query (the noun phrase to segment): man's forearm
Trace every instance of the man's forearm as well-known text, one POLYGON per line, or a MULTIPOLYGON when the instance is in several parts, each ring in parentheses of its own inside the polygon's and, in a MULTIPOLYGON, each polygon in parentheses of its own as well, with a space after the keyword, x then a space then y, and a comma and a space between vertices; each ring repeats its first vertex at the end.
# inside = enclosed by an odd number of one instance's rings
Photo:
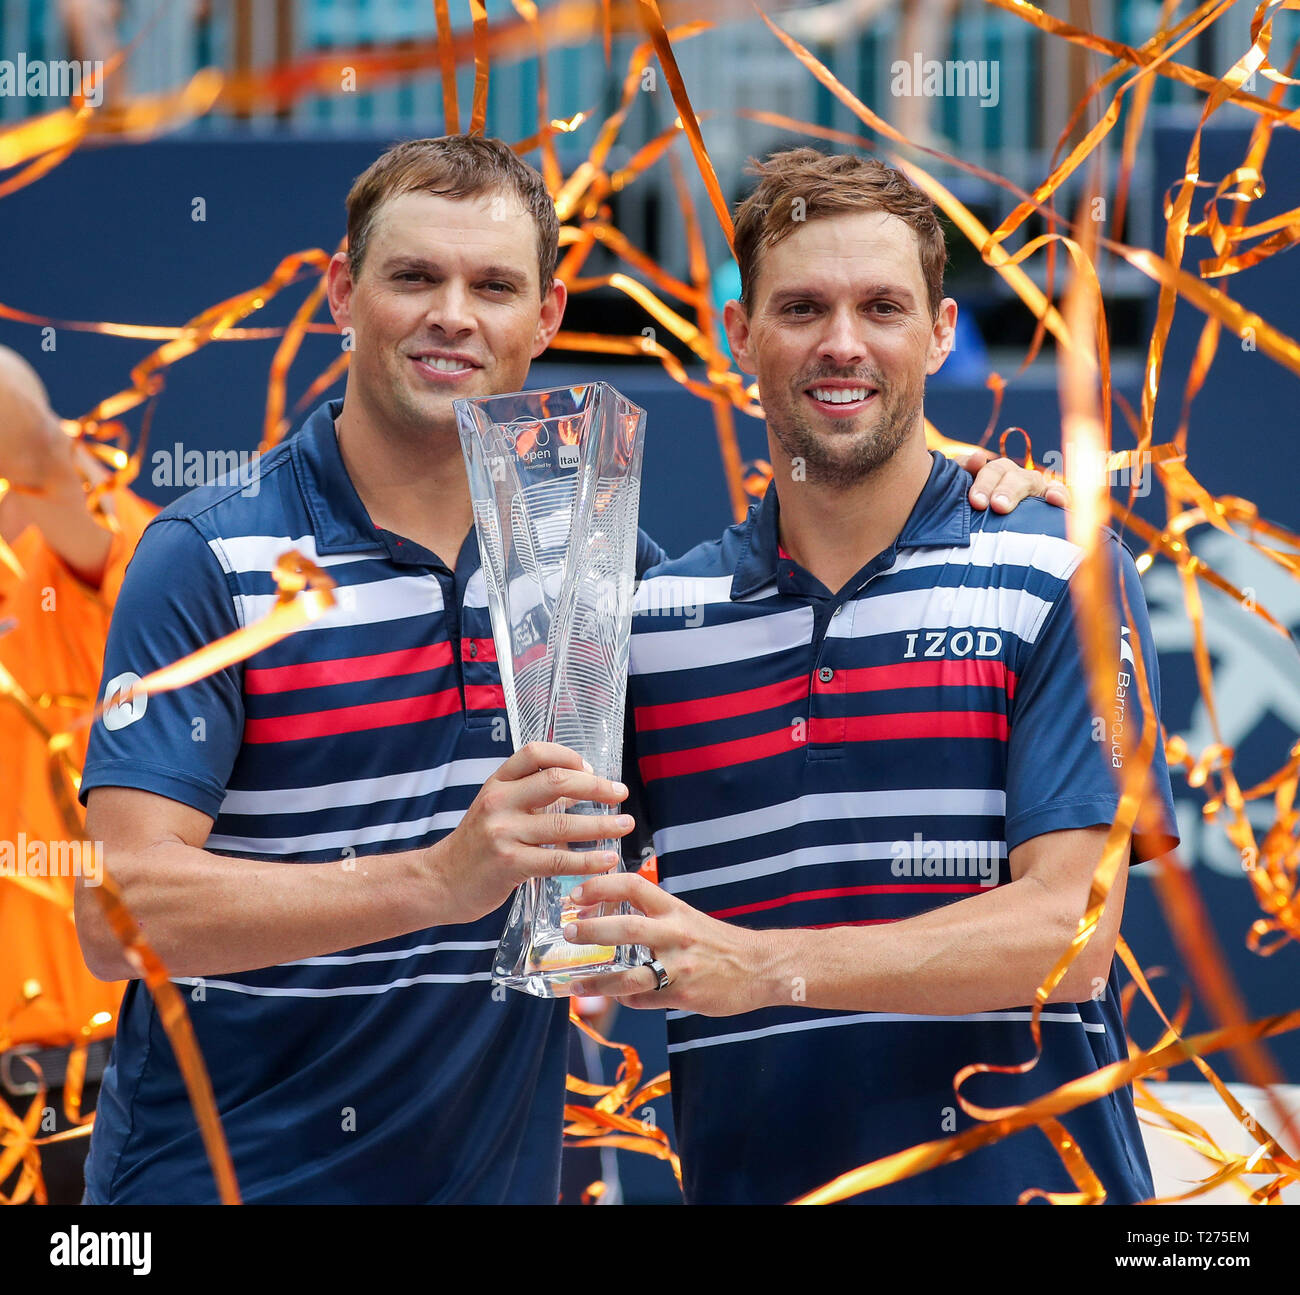
MULTIPOLYGON (((449 920, 451 910, 428 848, 321 863, 285 863, 222 857, 180 842, 161 842, 129 857, 123 853, 106 858, 107 871, 121 887, 129 910, 172 975, 203 976, 257 968, 384 940, 449 920)), ((82 887, 77 894, 77 925, 83 951, 94 974, 107 980, 134 976, 91 888, 82 887)))
MULTIPOLYGON (((471 923, 500 907, 523 880, 535 876, 587 876, 608 870, 618 859, 613 851, 572 848, 590 838, 613 841, 632 828, 630 816, 574 816, 554 808, 561 801, 618 805, 628 788, 583 769, 580 755, 557 744, 529 743, 504 761, 485 782, 454 830, 427 848, 308 864, 229 858, 204 851, 214 818, 188 805, 144 790, 118 786, 93 787, 87 799, 86 838, 105 843, 105 864, 145 936, 175 975, 202 976, 253 969, 324 955, 439 926, 471 923)), ((76 891, 78 933, 88 967, 102 979, 118 979, 132 974, 91 888, 76 891)))
MULTIPOLYGON (((1085 896, 1073 912, 1030 876, 912 918, 870 927, 842 927, 819 930, 785 930, 755 933, 762 1006, 801 1004, 809 1008, 945 1015, 1004 1009, 1033 1002, 1036 991, 1072 939, 1085 896)), ((1098 952, 1109 962, 1109 949, 1098 941, 1096 933, 1048 1001, 1081 1001, 1095 992, 1095 977, 1105 978, 1098 952)))

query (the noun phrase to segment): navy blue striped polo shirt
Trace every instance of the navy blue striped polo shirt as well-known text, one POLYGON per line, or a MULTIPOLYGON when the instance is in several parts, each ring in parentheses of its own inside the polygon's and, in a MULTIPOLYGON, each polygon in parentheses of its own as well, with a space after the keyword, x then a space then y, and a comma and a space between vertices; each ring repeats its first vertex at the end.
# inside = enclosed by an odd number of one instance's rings
MULTIPOLYGON (((1111 531, 1105 537, 1131 608, 1112 713, 1095 723, 1077 643, 1069 585, 1083 551, 1065 538, 1065 513, 1031 498, 1010 514, 971 513, 966 472, 936 455, 929 479, 898 539, 834 595, 779 550, 777 490, 722 536, 648 572, 634 603, 630 690, 641 791, 665 889, 715 917, 757 929, 837 927, 897 921, 1009 882, 1008 851, 1039 834, 1111 823, 1118 798, 1112 765, 1118 726, 1127 725, 1134 741, 1144 725, 1126 636, 1138 637, 1158 695, 1155 653, 1133 560, 1111 531)), ((955 1017, 813 1010, 792 1004, 722 1018, 670 1010, 667 1021, 675 1118, 688 1202, 776 1203, 792 1199, 865 1162, 973 1125, 954 1099, 953 1075, 968 1062, 1019 1063, 1033 1056, 1028 1005, 955 1017)), ((1127 1055, 1114 965, 1103 997, 1085 1003, 1050 1003, 1042 1013, 1044 1056, 1023 1076, 977 1075, 961 1091, 986 1107, 1016 1105, 1127 1055)), ((1045 1136, 1032 1128, 936 1170, 859 1198, 862 1202, 1014 1202, 1025 1189, 1075 1190, 1045 1136)), ((1151 1178, 1127 1088, 1063 1118, 1115 1202, 1151 1196, 1151 1178)), ((1167 770, 1158 745, 1154 776, 1165 823, 1174 823, 1167 770)), ((1139 861, 1176 843, 1160 826, 1134 843, 1139 861)))
MULTIPOLYGON (((239 664, 177 691, 150 696, 140 716, 118 727, 93 726, 82 787, 131 786, 195 807, 216 820, 204 848, 235 857, 349 865, 365 856, 426 846, 449 833, 511 748, 475 532, 470 530, 452 571, 431 551, 373 525, 344 468, 333 424, 342 402, 318 407, 298 433, 264 457, 254 482, 203 487, 172 504, 148 527, 126 574, 106 647, 104 680, 141 676, 264 616, 276 598, 275 559, 294 547, 335 579, 338 605, 320 620, 239 664)), ((249 1202, 554 1202, 558 1193, 568 1005, 491 988, 490 959, 506 920, 506 906, 473 923, 446 926, 281 965, 198 978, 178 977, 214 1088, 242 1193, 249 1202)), ((110 1066, 105 1074, 86 1171, 88 1199, 95 1203, 215 1201, 215 1188, 184 1086, 149 993, 135 980, 126 989, 110 1066)), ((638 572, 664 555, 643 533, 638 538, 638 572)))

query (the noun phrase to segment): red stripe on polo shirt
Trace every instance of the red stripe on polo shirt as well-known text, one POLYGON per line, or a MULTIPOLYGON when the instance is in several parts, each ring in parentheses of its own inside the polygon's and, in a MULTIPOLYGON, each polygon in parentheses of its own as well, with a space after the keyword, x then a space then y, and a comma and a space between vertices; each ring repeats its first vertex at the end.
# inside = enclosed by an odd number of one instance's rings
MULTIPOLYGON (((927 738, 956 738, 1008 740, 1007 716, 993 712, 933 711, 865 716, 835 717, 812 717, 807 724, 807 742, 834 745, 847 741, 908 740, 927 738)), ((644 781, 700 772, 764 759, 787 751, 796 744, 791 727, 783 727, 775 731, 734 740, 641 757, 639 763, 644 781)))
POLYGON ((471 710, 504 709, 506 705, 504 691, 501 685, 465 685, 466 709, 471 710))
POLYGON ((844 691, 857 692, 936 686, 983 686, 1005 688, 1009 696, 1014 692, 1015 675, 1007 670, 1004 662, 996 659, 959 658, 927 661, 908 661, 894 664, 836 670, 836 678, 844 678, 844 691))
POLYGON ((719 720, 801 702, 807 697, 808 677, 802 673, 796 677, 776 683, 695 700, 636 707, 635 712, 636 729, 640 732, 669 727, 719 720))
POLYGON ((245 724, 244 741, 249 744, 283 742, 410 724, 451 714, 461 709, 459 689, 451 688, 427 695, 277 717, 248 719, 245 724))
POLYGON ((443 642, 380 653, 271 667, 246 669, 244 677, 245 692, 252 694, 265 694, 348 683, 378 678, 414 674, 443 667, 452 664, 452 644, 443 642))
POLYGON ((910 713, 840 717, 811 717, 808 727, 808 741, 814 744, 838 744, 845 741, 879 741, 942 738, 1008 740, 1007 716, 993 712, 957 711, 919 711, 910 713))
POLYGON ((769 733, 673 752, 640 757, 639 764, 643 778, 646 782, 659 778, 692 773, 755 761, 786 752, 798 744, 794 741, 791 728, 787 726, 769 733))
POLYGON ((461 640, 462 648, 462 661, 495 662, 497 658, 494 640, 491 636, 486 638, 466 638, 461 640))
MULTIPOLYGON (((952 659, 910 662, 881 666, 836 670, 834 688, 816 681, 813 686, 817 692, 859 692, 932 686, 981 686, 1004 687, 1009 695, 1013 695, 1015 677, 1000 660, 952 659)), ((636 729, 641 732, 670 727, 721 720, 803 701, 808 687, 807 676, 801 675, 776 683, 700 699, 637 707, 635 711, 636 729)))
POLYGON ((721 919, 762 911, 797 903, 825 899, 874 894, 957 893, 976 893, 988 888, 976 883, 963 883, 872 884, 829 888, 795 893, 781 897, 709 912, 709 916, 721 919))

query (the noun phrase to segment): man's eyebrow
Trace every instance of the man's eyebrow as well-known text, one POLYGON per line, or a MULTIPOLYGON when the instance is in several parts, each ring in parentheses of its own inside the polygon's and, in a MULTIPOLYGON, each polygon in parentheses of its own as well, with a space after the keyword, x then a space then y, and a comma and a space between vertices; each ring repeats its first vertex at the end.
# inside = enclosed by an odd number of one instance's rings
POLYGON ((480 269, 478 273, 482 278, 501 279, 509 281, 517 285, 521 285, 527 282, 528 278, 527 272, 516 267, 501 265, 489 265, 480 269))
MULTIPOLYGON (((915 300, 911 291, 902 285, 885 282, 877 282, 866 285, 859 290, 862 296, 873 299, 888 297, 898 300, 901 305, 912 306, 915 300)), ((798 300, 819 300, 823 295, 822 290, 809 286, 797 286, 776 291, 772 294, 771 301, 775 304, 783 304, 798 300)))
MULTIPOLYGON (((391 272, 399 270, 418 270, 433 274, 442 273, 442 267, 436 262, 417 254, 393 254, 383 264, 384 272, 391 272)), ((486 279, 499 279, 507 281, 518 286, 524 285, 528 278, 527 272, 511 266, 495 264, 476 268, 474 276, 486 279)))
POLYGON ((903 285, 884 282, 868 285, 864 295, 872 298, 887 297, 895 298, 903 305, 912 305, 914 301, 913 293, 903 285))
POLYGON ((399 268, 417 269, 431 271, 438 271, 440 267, 434 262, 415 254, 399 254, 388 257, 383 264, 385 270, 391 270, 399 268))

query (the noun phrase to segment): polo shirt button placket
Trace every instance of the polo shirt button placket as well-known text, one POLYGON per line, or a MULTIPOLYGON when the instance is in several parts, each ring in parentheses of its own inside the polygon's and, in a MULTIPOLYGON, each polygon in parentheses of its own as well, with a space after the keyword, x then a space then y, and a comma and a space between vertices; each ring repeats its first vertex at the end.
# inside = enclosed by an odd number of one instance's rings
POLYGON ((827 696, 834 692, 843 693, 843 679, 836 683, 836 672, 834 668, 824 665, 817 668, 814 673, 814 684, 810 701, 810 719, 816 723, 819 730, 819 740, 814 741, 810 735, 809 745, 825 749, 842 747, 846 739, 847 724, 845 715, 818 714, 817 695, 827 696), (834 688, 827 687, 836 684, 834 688))

